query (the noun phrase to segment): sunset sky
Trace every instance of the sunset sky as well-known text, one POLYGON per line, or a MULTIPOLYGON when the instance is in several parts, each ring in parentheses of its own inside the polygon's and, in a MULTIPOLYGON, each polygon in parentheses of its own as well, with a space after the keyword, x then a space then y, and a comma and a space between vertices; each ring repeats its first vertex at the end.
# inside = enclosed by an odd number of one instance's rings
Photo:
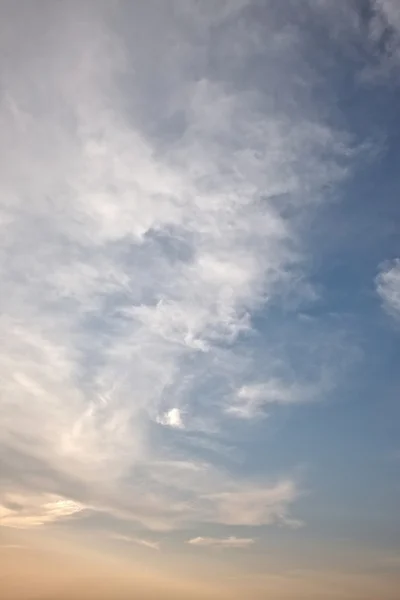
POLYGON ((400 0, 0 0, 0 597, 5 600, 243 600, 399 600, 400 574, 400 0))

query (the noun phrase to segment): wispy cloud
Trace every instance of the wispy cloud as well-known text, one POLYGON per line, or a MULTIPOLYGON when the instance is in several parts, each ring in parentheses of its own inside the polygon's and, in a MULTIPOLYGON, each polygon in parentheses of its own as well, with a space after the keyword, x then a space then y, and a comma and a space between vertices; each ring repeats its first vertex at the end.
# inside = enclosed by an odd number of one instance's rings
POLYGON ((400 259, 396 259, 383 265, 382 266, 376 280, 376 289, 382 300, 386 310, 396 318, 400 318, 400 259))
POLYGON ((247 548, 254 544, 255 540, 251 538, 238 538, 233 536, 226 538, 200 537, 190 539, 187 543, 192 545, 206 547, 211 547, 231 549, 240 549, 247 548))
POLYGON ((268 89, 283 98, 290 98, 292 81, 302 79, 302 86, 313 85, 312 76, 297 56, 298 39, 243 27, 243 31, 229 28, 241 5, 218 11, 195 4, 177 7, 176 20, 168 14, 162 32, 150 13, 129 15, 134 24, 145 18, 162 65, 157 64, 145 38, 123 33, 124 10, 141 12, 141 4, 123 7, 109 26, 109 9, 102 3, 96 8, 53 5, 48 14, 33 17, 29 37, 23 20, 13 11, 6 15, 5 40, 8 50, 2 69, 2 97, 0 109, 3 157, 1 168, 1 357, 2 415, 0 444, 20 457, 2 492, 24 494, 31 508, 4 514, 5 524, 45 524, 86 507, 132 519, 151 529, 170 529, 192 521, 252 525, 291 521, 290 508, 299 494, 298 483, 285 473, 271 483, 270 478, 244 477, 229 471, 219 457, 202 463, 194 451, 187 457, 179 443, 208 423, 217 434, 226 429, 226 399, 237 389, 236 401, 228 410, 240 416, 257 416, 262 405, 300 402, 308 398, 310 391, 282 378, 249 385, 248 381, 264 381, 248 351, 255 333, 254 313, 287 294, 303 298, 308 271, 301 238, 310 212, 322 200, 326 190, 346 177, 352 141, 324 118, 324 112, 308 100, 293 107, 277 104, 268 89), (230 79, 203 68, 210 23, 217 19, 222 32, 215 62, 224 59, 226 47, 235 47, 241 72, 230 79), (267 91, 244 83, 249 58, 263 38, 266 68, 270 78, 267 91), (170 64, 164 31, 179 41, 170 64), (162 104, 148 79, 160 82, 162 104), (26 460, 35 461, 36 470, 28 473, 26 460))
POLYGON ((299 522, 293 520, 288 517, 288 508, 292 502, 296 499, 299 493, 295 483, 290 480, 283 480, 272 486, 259 488, 253 487, 211 494, 206 498, 214 501, 216 513, 214 520, 222 523, 236 525, 260 525, 265 524, 278 523, 298 526, 299 522))
POLYGON ((316 394, 322 390, 322 386, 303 385, 299 382, 293 383, 272 379, 265 382, 241 386, 236 393, 232 401, 226 409, 226 412, 238 418, 253 418, 263 416, 263 409, 269 405, 287 405, 310 401, 316 397, 316 394))
POLYGON ((119 541, 136 544, 142 546, 155 550, 160 550, 160 543, 157 541, 149 540, 141 538, 136 537, 132 537, 120 534, 113 534, 112 538, 119 541))
POLYGON ((28 496, 24 494, 20 495, 13 493, 8 493, 1 499, 0 510, 0 521, 2 526, 18 528, 28 528, 38 526, 71 516, 82 511, 84 507, 77 503, 60 497, 48 495, 28 496))

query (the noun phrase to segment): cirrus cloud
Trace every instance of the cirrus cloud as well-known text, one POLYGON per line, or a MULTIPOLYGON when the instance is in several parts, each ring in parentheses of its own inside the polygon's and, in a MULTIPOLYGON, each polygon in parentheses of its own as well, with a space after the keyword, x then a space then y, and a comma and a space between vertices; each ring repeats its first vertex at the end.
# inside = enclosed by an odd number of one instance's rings
POLYGON ((193 538, 187 541, 187 543, 192 545, 204 547, 211 547, 227 549, 240 549, 247 548, 254 544, 255 540, 251 538, 238 538, 234 536, 229 536, 231 537, 225 538, 199 537, 193 538))
MULTIPOLYGON (((264 66, 270 77, 269 90, 287 98, 314 80, 298 54, 299 39, 273 30, 279 19, 271 6, 270 34, 244 26, 239 35, 230 25, 247 3, 218 12, 191 2, 189 9, 178 3, 176 16, 167 15, 163 28, 140 4, 123 7, 52 5, 48 13, 32 14, 30 36, 17 12, 3 8, 2 31, 7 50, 1 60, 2 95, 0 109, 2 136, 0 243, 2 290, 0 312, 1 447, 7 449, 6 493, 23 493, 33 508, 17 517, 18 524, 55 521, 77 506, 135 521, 150 529, 168 530, 192 523, 259 524, 294 523, 289 511, 300 492, 298 483, 285 472, 271 483, 270 477, 246 477, 230 469, 219 453, 202 462, 196 444, 201 435, 232 443, 225 411, 257 416, 261 404, 297 402, 308 395, 292 382, 274 379, 257 388, 245 382, 263 380, 255 366, 269 344, 254 350, 255 362, 248 349, 257 333, 254 316, 287 295, 302 301, 311 297, 302 237, 311 214, 327 192, 346 178, 353 151, 350 135, 332 125, 317 104, 299 101, 295 108, 277 104, 269 91, 245 82, 249 61, 267 38, 264 66), (211 49, 218 64, 235 41, 240 74, 231 66, 231 78, 205 67, 209 28, 217 19, 222 43, 211 49), (124 10, 130 11, 133 25, 144 21, 157 51, 144 39, 122 29, 124 10), (33 500, 39 487, 42 494, 58 494, 67 505, 33 500), (158 82, 164 99, 161 104, 148 79, 158 82), (237 402, 227 409, 226 398, 237 388, 237 402), (190 439, 193 451, 185 453, 182 447, 190 439), (181 41, 169 52, 169 39, 181 41)), ((291 360, 284 348, 281 360, 291 360)))

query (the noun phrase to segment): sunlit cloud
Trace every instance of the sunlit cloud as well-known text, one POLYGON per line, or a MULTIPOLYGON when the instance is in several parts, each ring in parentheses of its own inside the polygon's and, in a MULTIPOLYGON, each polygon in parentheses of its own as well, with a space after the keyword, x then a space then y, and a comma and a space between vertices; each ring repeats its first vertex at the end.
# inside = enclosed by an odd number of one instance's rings
MULTIPOLYGON (((168 445, 150 434, 155 423, 173 434, 191 436, 193 449, 197 432, 212 431, 216 442, 228 415, 257 418, 265 404, 300 404, 313 394, 301 381, 276 379, 249 385, 249 379, 259 380, 251 361, 245 359, 244 348, 255 331, 252 314, 283 294, 304 298, 306 267, 297 225, 322 198, 322 190, 346 177, 350 138, 307 109, 293 114, 277 107, 261 108, 257 94, 211 77, 191 78, 177 59, 174 67, 177 105, 166 107, 162 120, 174 109, 184 114, 185 127, 170 147, 165 148, 163 135, 152 137, 133 113, 130 117, 122 109, 126 91, 120 86, 134 41, 116 37, 107 24, 107 10, 100 7, 91 14, 54 7, 33 37, 43 34, 47 60, 27 40, 22 46, 23 62, 5 72, 1 114, 5 161, 2 168, 3 280, 0 372, 4 396, 0 442, 21 458, 28 455, 42 473, 28 476, 19 457, 19 489, 30 498, 33 486, 71 498, 70 505, 37 504, 27 516, 6 513, 8 523, 48 523, 85 507, 136 521, 146 528, 168 530, 186 523, 209 522, 254 525, 290 521, 289 510, 300 488, 285 472, 277 485, 256 478, 244 479, 226 471, 219 457, 196 470, 167 467, 167 477, 156 466, 161 457, 173 464, 178 440, 170 436, 168 445), (60 32, 56 45, 43 29, 60 32), (228 407, 232 389, 239 390, 228 407), (74 16, 67 26, 63 14, 74 16), (141 491, 132 501, 132 489, 141 491)), ((13 56, 15 39, 25 39, 23 23, 14 14, 14 39, 8 41, 13 56)), ((241 9, 233 8, 217 17, 205 10, 206 18, 222 23, 241 9)), ((242 59, 253 51, 248 31, 242 31, 242 59)), ((187 31, 171 21, 172 34, 187 40, 187 31)), ((208 24, 193 20, 201 38, 208 24)), ((140 102, 147 98, 145 88, 135 91, 140 102)), ((145 62, 134 67, 144 74, 149 67, 145 62)), ((198 19, 195 6, 185 16, 198 19)), ((188 53, 195 60, 199 49, 194 46, 188 53)))
POLYGON ((213 520, 217 522, 234 525, 258 525, 275 523, 279 523, 298 526, 298 522, 290 519, 288 515, 288 510, 290 506, 298 496, 299 493, 295 482, 290 480, 284 480, 269 487, 264 487, 233 490, 228 492, 221 492, 209 495, 207 498, 213 501, 216 514, 213 520))
MULTIPOLYGON (((307 0, 301 9, 293 2, 172 2, 51 3, 25 3, 22 9, 0 6, 0 148, 2 156, 0 167, 0 519, 5 528, 26 529, 23 535, 50 535, 59 531, 91 537, 93 530, 102 532, 104 545, 119 556, 139 553, 155 563, 179 551, 201 561, 209 548, 249 550, 248 554, 213 553, 215 560, 239 560, 263 551, 268 532, 284 531, 282 540, 301 533, 310 520, 326 515, 311 506, 315 495, 330 505, 318 477, 326 476, 333 488, 349 445, 339 453, 331 449, 342 434, 342 415, 334 397, 362 337, 353 325, 357 311, 339 287, 350 278, 336 238, 333 243, 327 234, 337 226, 326 222, 344 203, 364 157, 384 152, 385 143, 359 134, 352 114, 342 116, 343 93, 335 88, 343 60, 346 85, 353 75, 363 91, 388 80, 400 65, 400 11, 391 0, 372 1, 367 16, 354 4, 307 0)), ((396 317, 400 316, 400 260, 395 259, 380 265, 372 301, 396 317)), ((365 286, 371 288, 382 257, 374 258, 365 286)), ((342 502, 351 497, 350 488, 343 491, 342 502)), ((347 210, 356 212, 357 197, 347 210)), ((342 480, 353 480, 346 469, 342 480)))
POLYGON ((21 528, 21 529, 39 526, 72 516, 82 511, 85 507, 71 500, 50 495, 38 496, 28 496, 11 493, 5 495, 0 504, 0 517, 2 526, 6 527, 21 528))
POLYGON ((238 549, 247 548, 255 543, 255 540, 251 538, 238 538, 234 536, 230 536, 232 537, 224 538, 198 537, 190 539, 187 543, 193 545, 203 547, 211 547, 222 548, 231 549, 229 548, 238 549))
POLYGON ((184 426, 182 418, 180 409, 176 408, 173 408, 168 411, 156 419, 160 424, 178 428, 183 428, 184 426))

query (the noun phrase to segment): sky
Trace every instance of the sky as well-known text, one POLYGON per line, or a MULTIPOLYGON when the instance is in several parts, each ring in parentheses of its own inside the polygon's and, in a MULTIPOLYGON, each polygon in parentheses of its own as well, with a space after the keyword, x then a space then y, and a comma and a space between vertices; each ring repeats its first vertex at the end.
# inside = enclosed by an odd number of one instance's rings
POLYGON ((8 600, 238 599, 246 595, 259 600, 396 600, 400 582, 400 170, 400 3, 396 0, 144 0, 1 1, 0 8, 0 582, 8 600))

